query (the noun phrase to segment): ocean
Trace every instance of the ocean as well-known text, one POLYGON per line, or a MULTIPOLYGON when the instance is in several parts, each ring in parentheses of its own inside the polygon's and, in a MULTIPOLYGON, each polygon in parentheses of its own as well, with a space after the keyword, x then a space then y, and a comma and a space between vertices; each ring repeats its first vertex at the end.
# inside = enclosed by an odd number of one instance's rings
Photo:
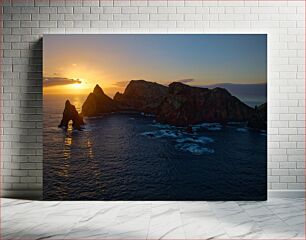
MULTIPOLYGON (((227 125, 221 125, 217 123, 205 123, 193 126, 192 134, 184 129, 158 123, 153 116, 149 116, 139 113, 116 113, 94 118, 85 118, 86 125, 83 131, 77 131, 70 128, 66 131, 57 127, 60 122, 67 97, 56 95, 44 95, 44 123, 43 140, 44 150, 43 189, 44 199, 51 200, 215 200, 265 200, 267 189, 267 132, 254 131, 246 127, 244 123, 231 123, 227 125)), ((86 96, 73 95, 67 98, 80 110, 86 96)))

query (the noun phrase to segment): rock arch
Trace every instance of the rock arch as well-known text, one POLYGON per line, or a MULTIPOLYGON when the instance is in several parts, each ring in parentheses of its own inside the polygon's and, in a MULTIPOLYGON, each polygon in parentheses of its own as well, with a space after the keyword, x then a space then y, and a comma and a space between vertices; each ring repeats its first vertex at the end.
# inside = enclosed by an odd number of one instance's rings
POLYGON ((74 105, 71 104, 69 100, 66 100, 65 104, 65 108, 63 112, 63 116, 61 121, 58 127, 65 128, 66 128, 67 130, 70 119, 72 122, 73 129, 74 128, 80 130, 81 130, 81 126, 85 124, 83 120, 83 118, 77 111, 74 105))

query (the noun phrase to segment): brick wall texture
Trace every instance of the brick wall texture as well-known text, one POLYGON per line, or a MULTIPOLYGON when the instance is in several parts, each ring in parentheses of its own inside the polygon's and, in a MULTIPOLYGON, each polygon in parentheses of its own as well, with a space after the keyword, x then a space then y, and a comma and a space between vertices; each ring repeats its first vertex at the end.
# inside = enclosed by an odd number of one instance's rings
POLYGON ((42 40, 43 34, 59 33, 63 34, 82 33, 193 33, 268 33, 268 160, 268 190, 304 190, 305 186, 305 169, 305 1, 248 1, 150 0, 28 0, 3 0, 1 4, 2 18, 1 75, 1 184, 3 196, 10 196, 11 192, 26 191, 42 191, 42 40))

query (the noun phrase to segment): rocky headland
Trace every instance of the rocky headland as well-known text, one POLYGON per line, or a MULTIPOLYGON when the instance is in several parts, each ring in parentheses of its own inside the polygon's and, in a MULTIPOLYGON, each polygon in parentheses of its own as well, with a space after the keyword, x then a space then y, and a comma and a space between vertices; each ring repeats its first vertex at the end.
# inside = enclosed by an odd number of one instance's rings
MULTIPOLYGON (((143 80, 131 80, 123 93, 117 92, 113 99, 106 95, 100 86, 96 85, 93 92, 90 93, 83 105, 81 114, 76 115, 75 110, 66 103, 62 123, 58 126, 65 126, 68 116, 73 115, 75 119, 86 117, 98 116, 109 113, 127 111, 131 111, 142 112, 155 115, 158 121, 160 122, 182 127, 190 127, 191 125, 206 122, 216 122, 224 124, 231 122, 247 122, 248 127, 262 130, 266 130, 267 122, 267 105, 266 103, 258 107, 252 108, 230 94, 226 89, 217 87, 213 89, 194 87, 178 82, 171 83, 168 87, 157 83, 150 82, 143 80)), ((76 123, 75 125, 78 130, 78 120, 69 119, 76 123)))
POLYGON ((193 87, 177 82, 169 84, 168 93, 158 108, 157 119, 162 122, 177 126, 186 126, 196 124, 203 122, 216 122, 220 123, 235 122, 242 122, 247 121, 249 116, 253 111, 253 109, 242 102, 237 98, 233 96, 226 90, 222 88, 217 88, 211 89, 205 88, 193 87))

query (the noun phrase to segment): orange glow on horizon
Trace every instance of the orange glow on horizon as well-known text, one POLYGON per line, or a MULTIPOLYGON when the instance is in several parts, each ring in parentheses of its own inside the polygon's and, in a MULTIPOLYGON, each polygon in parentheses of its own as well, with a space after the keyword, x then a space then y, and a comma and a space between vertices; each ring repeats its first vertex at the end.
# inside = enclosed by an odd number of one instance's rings
POLYGON ((76 59, 72 62, 66 62, 59 65, 57 60, 53 64, 44 66, 43 76, 50 78, 54 77, 59 78, 65 78, 77 81, 78 79, 81 83, 62 84, 51 86, 44 86, 44 94, 56 94, 61 95, 69 93, 69 94, 78 95, 88 94, 93 91, 96 84, 100 86, 106 94, 112 97, 116 92, 124 90, 121 86, 116 86, 116 80, 115 80, 101 68, 82 61, 83 60, 76 60, 76 59))
POLYGON ((81 78, 72 78, 75 80, 79 79, 82 83, 67 84, 63 85, 47 86, 49 87, 44 86, 43 89, 44 94, 49 95, 67 95, 65 94, 74 95, 87 95, 91 93, 96 85, 97 83, 109 97, 113 97, 116 93, 116 92, 120 92, 122 93, 124 91, 125 87, 118 87, 113 84, 104 84, 104 82, 94 82, 92 83, 81 78))

